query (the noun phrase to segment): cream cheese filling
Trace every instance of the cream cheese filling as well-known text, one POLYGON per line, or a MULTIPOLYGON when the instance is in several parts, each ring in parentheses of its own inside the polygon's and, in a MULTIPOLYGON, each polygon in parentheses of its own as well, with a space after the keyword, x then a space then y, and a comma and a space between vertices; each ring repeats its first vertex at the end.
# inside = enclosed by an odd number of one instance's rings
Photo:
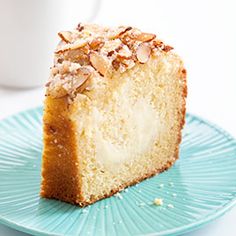
MULTIPOLYGON (((149 150, 157 139, 159 134, 161 131, 161 126, 158 114, 154 109, 148 102, 148 101, 143 98, 136 101, 135 105, 131 105, 129 100, 127 98, 126 102, 123 102, 120 108, 120 115, 124 114, 124 124, 126 132, 125 139, 121 144, 114 142, 114 139, 105 136, 100 127, 104 119, 103 115, 96 109, 94 112, 94 116, 96 121, 94 129, 95 129, 94 135, 96 156, 97 160, 109 168, 113 164, 118 164, 134 158, 149 151, 149 150)), ((114 137, 117 136, 116 131, 114 128, 114 137)))

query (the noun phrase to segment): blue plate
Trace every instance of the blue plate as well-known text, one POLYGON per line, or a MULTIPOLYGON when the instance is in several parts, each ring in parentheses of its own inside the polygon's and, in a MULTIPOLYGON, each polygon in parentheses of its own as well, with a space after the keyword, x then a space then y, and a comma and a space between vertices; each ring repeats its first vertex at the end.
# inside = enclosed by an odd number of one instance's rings
POLYGON ((229 135, 219 128, 195 116, 187 114, 186 123, 183 135, 180 158, 171 169, 159 175, 145 181, 122 192, 120 196, 108 198, 83 209, 60 201, 41 199, 39 195, 42 146, 42 107, 19 113, 0 122, 0 222, 18 230, 37 235, 123 235, 175 235, 193 230, 220 216, 232 207, 236 201, 236 141, 229 135), (163 206, 152 205, 154 198, 163 198, 163 206))

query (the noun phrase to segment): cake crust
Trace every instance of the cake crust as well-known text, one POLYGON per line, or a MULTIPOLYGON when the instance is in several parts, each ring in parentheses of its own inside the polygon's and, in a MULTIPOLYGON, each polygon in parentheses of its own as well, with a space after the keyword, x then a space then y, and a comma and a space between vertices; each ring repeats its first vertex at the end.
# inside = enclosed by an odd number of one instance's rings
POLYGON ((76 203, 76 201, 82 201, 81 188, 79 172, 79 165, 77 157, 77 148, 74 123, 69 118, 70 111, 67 98, 53 99, 50 96, 46 98, 45 103, 43 121, 43 131, 44 148, 43 153, 41 195, 42 197, 60 199, 67 202, 76 203))

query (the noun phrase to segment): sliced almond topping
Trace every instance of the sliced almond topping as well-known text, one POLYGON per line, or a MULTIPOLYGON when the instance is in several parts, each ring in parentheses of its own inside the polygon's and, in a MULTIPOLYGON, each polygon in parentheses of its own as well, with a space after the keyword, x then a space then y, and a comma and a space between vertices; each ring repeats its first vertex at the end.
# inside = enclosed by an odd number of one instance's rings
POLYGON ((89 71, 85 68, 82 67, 77 70, 77 74, 73 81, 72 85, 72 89, 75 90, 77 89, 87 81, 90 76, 90 75, 89 71))
POLYGON ((67 52, 64 56, 65 60, 67 60, 75 63, 79 63, 81 66, 90 64, 89 56, 87 52, 87 50, 85 53, 83 49, 71 50, 67 52))
POLYGON ((62 47, 58 47, 56 51, 55 50, 55 54, 60 54, 70 50, 70 45, 66 45, 62 47))
POLYGON ((174 49, 174 48, 168 45, 165 45, 163 49, 163 51, 168 52, 173 49, 174 49))
POLYGON ((121 73, 134 67, 137 62, 144 64, 148 61, 152 53, 155 55, 159 55, 162 50, 166 52, 171 51, 172 47, 167 45, 165 46, 163 42, 157 39, 155 34, 141 32, 139 29, 130 27, 123 26, 113 29, 92 24, 79 24, 76 30, 72 31, 61 31, 58 34, 61 39, 57 48, 54 62, 55 68, 51 68, 51 81, 47 84, 49 93, 56 97, 68 96, 73 100, 78 93, 91 89, 97 77, 107 75, 111 67, 117 70, 121 73))
POLYGON ((119 27, 115 30, 112 31, 108 33, 108 39, 115 39, 120 37, 127 32, 132 29, 132 27, 128 27, 123 26, 119 27))
POLYGON ((119 59, 115 59, 112 61, 112 65, 115 70, 118 70, 120 66, 120 60, 119 59))
POLYGON ((127 68, 125 69, 129 69, 133 67, 134 65, 135 67, 135 63, 134 60, 130 59, 126 60, 128 59, 126 59, 122 61, 122 64, 127 68))
POLYGON ((106 72, 108 69, 108 63, 106 59, 101 55, 99 55, 99 54, 95 52, 91 52, 90 55, 90 60, 91 64, 100 74, 104 76, 106 72))
POLYGON ((117 51, 117 49, 119 49, 121 47, 122 43, 123 42, 119 39, 114 39, 116 40, 106 41, 105 42, 102 48, 101 47, 101 52, 104 52, 102 53, 107 54, 113 51, 117 51))
POLYGON ((81 86, 87 81, 88 77, 89 76, 79 76, 81 77, 77 77, 73 78, 72 82, 71 89, 74 91, 80 88, 80 86, 81 86))
POLYGON ((57 54, 63 53, 67 51, 79 49, 87 45, 87 41, 83 39, 80 39, 76 41, 72 44, 68 44, 64 45, 63 46, 58 48, 55 52, 57 54))
POLYGON ((85 66, 83 66, 78 69, 79 71, 79 73, 83 73, 85 75, 90 75, 95 71, 93 67, 89 65, 85 66))
POLYGON ((141 63, 145 63, 147 62, 149 58, 151 53, 151 49, 149 45, 144 43, 141 43, 138 47, 136 51, 136 56, 139 62, 141 63))
POLYGON ((124 44, 129 45, 131 42, 132 41, 134 40, 131 40, 131 38, 129 34, 126 34, 122 36, 121 39, 124 44))
POLYGON ((87 90, 91 90, 92 86, 91 88, 91 83, 90 79, 93 74, 94 70, 94 68, 90 66, 82 66, 84 67, 80 67, 78 72, 78 76, 80 79, 80 85, 78 84, 79 85, 76 89, 77 92, 82 93, 85 89, 87 90))
POLYGON ((75 50, 83 47, 87 45, 87 41, 82 39, 80 39, 76 41, 71 45, 70 50, 75 50))
POLYGON ((99 50, 104 44, 104 39, 102 37, 98 37, 94 39, 93 39, 91 43, 89 45, 92 50, 99 50))
POLYGON ((77 94, 78 93, 81 93, 85 91, 85 90, 89 91, 92 90, 91 81, 89 77, 86 81, 85 79, 85 81, 81 86, 76 89, 77 94))
POLYGON ((119 29, 120 31, 118 37, 119 37, 125 33, 133 29, 131 28, 133 27, 127 26, 129 27, 120 27, 119 29))
POLYGON ((154 40, 153 43, 154 46, 162 49, 164 47, 164 43, 162 41, 158 40, 154 40))
POLYGON ((118 51, 117 57, 123 59, 130 59, 132 57, 132 53, 128 47, 129 46, 123 45, 122 46, 118 51))
POLYGON ((58 33, 59 37, 65 42, 67 43, 71 43, 72 41, 72 33, 68 31, 62 31, 58 33))
POLYGON ((155 39, 156 35, 155 34, 147 33, 141 33, 139 34, 132 34, 131 37, 133 39, 144 42, 148 42, 154 39, 155 39))
POLYGON ((76 29, 80 32, 85 36, 85 35, 90 36, 104 36, 107 32, 106 33, 106 28, 98 25, 96 24, 83 24, 82 27, 82 29, 78 28, 76 29))

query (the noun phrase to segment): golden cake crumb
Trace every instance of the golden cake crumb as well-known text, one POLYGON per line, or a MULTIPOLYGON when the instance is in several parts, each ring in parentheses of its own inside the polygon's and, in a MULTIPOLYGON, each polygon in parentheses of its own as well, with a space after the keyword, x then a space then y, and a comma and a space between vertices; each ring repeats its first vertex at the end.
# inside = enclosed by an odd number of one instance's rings
POLYGON ((153 203, 155 204, 153 205, 162 206, 163 204, 163 199, 159 198, 155 198, 153 203))

